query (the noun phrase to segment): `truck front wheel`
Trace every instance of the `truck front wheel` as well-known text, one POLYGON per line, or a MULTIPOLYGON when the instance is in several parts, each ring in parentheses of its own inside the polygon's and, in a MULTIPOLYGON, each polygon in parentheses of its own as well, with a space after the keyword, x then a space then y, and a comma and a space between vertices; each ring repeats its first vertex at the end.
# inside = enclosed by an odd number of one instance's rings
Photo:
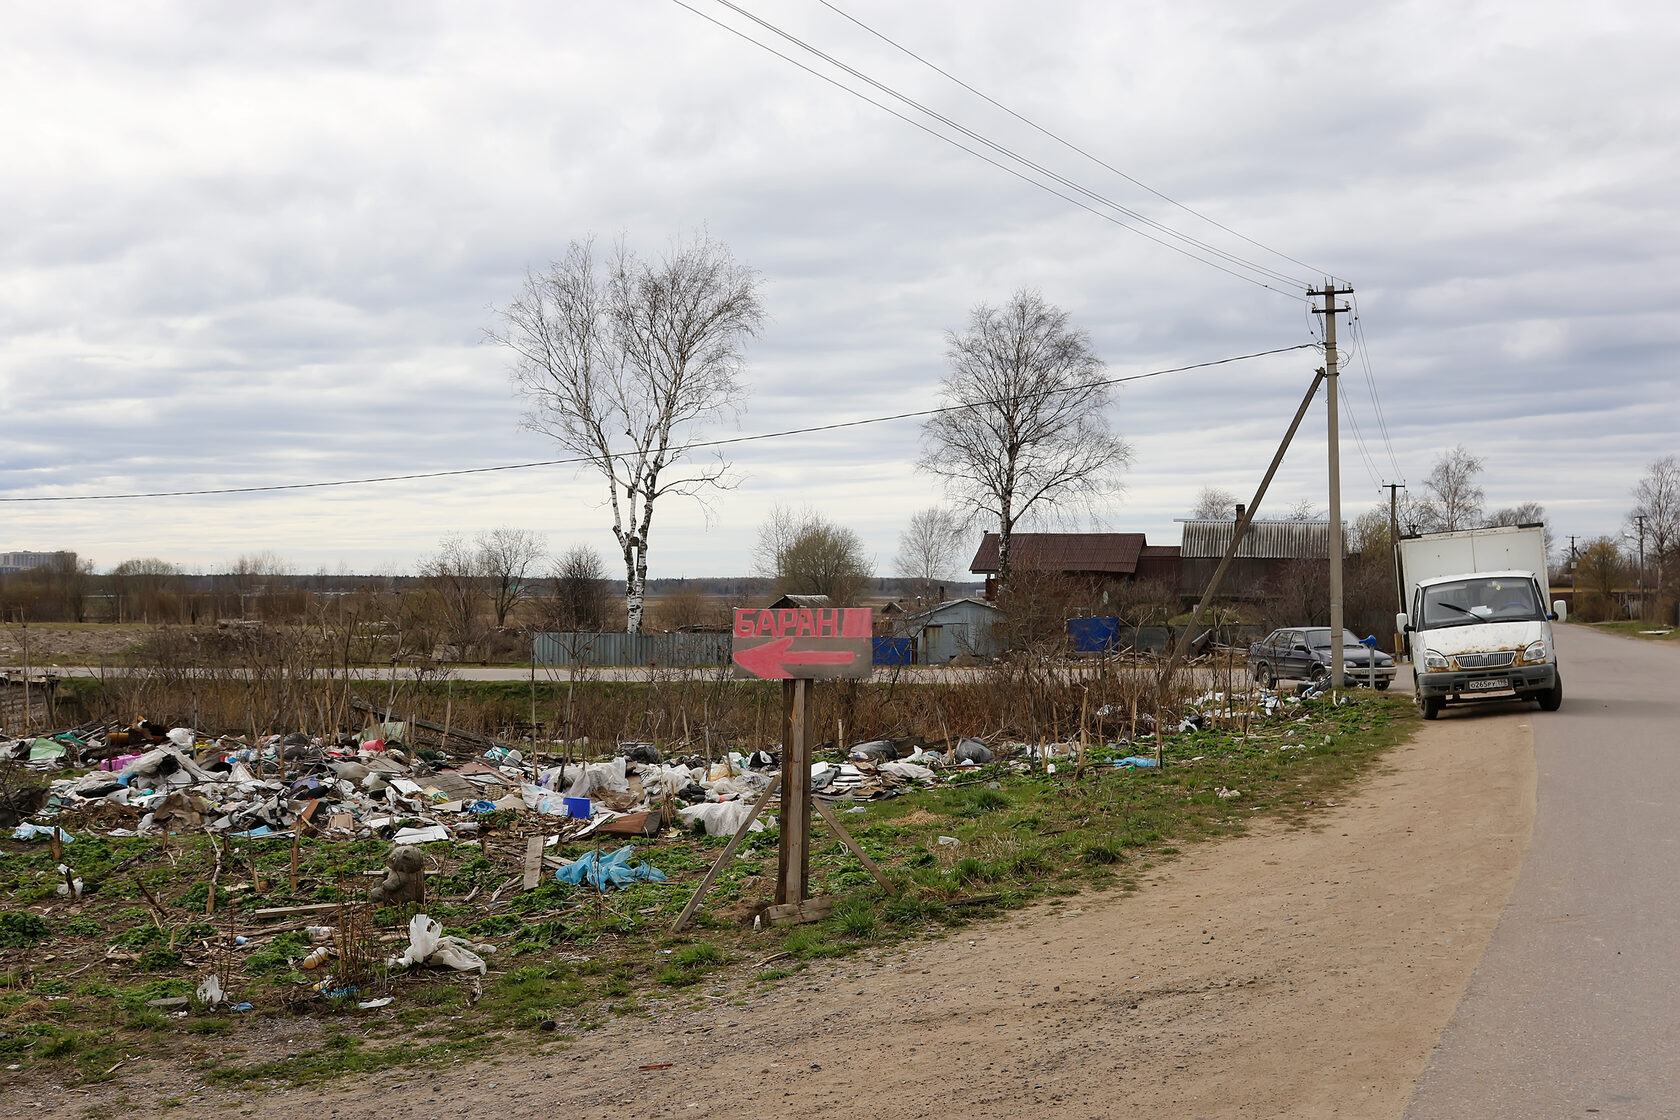
POLYGON ((1560 709, 1563 698, 1563 692, 1560 675, 1552 688, 1539 694, 1537 698, 1542 711, 1554 712, 1560 709))
POLYGON ((1426 697, 1420 694, 1415 697, 1417 707, 1423 719, 1432 721, 1438 719, 1442 706, 1442 699, 1438 697, 1426 697))

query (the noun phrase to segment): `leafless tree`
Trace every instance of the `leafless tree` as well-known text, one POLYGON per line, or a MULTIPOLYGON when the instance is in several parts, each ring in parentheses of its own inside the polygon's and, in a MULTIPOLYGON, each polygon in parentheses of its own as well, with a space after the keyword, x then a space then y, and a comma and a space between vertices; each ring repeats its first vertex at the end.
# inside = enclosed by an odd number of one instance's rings
POLYGON ((1658 602, 1663 601, 1665 569, 1676 563, 1680 549, 1680 460, 1672 455, 1654 461, 1633 489, 1635 504, 1629 515, 1629 524, 1636 525, 1640 517, 1644 518, 1643 533, 1654 551, 1655 563, 1655 591, 1658 602))
POLYGON ((1553 551, 1552 534, 1548 517, 1542 504, 1531 501, 1499 509, 1486 516, 1485 524, 1490 527, 1530 525, 1539 524, 1543 527, 1544 546, 1549 559, 1553 551))
POLYGON ((919 599, 924 602, 931 600, 933 588, 956 574, 964 546, 965 529, 961 521, 948 507, 935 506, 916 512, 899 538, 899 548, 895 561, 895 571, 901 577, 915 582, 919 599))
POLYGON ((554 595, 551 623, 560 631, 599 631, 604 627, 606 578, 603 563, 598 553, 588 546, 578 545, 566 551, 559 559, 552 577, 554 595))
POLYGON ((532 596, 534 581, 528 578, 530 572, 546 555, 546 546, 539 535, 530 531, 503 527, 478 534, 475 542, 477 566, 485 582, 488 595, 498 628, 505 627, 509 615, 518 604, 532 596))
POLYGON ((651 528, 656 502, 669 493, 697 496, 708 489, 732 486, 724 459, 703 466, 690 461, 707 423, 734 412, 747 392, 739 377, 747 340, 757 335, 764 318, 756 272, 734 261, 727 247, 703 234, 675 245, 655 263, 640 259, 620 240, 608 260, 597 262, 591 240, 576 243, 544 272, 529 274, 519 298, 498 312, 502 324, 489 337, 514 351, 513 383, 529 404, 524 423, 590 462, 607 482, 615 536, 623 554, 628 631, 641 630, 651 528))
POLYGON ((872 565, 856 532, 835 524, 810 509, 798 513, 777 504, 761 525, 755 552, 756 572, 772 580, 776 594, 826 595, 839 604, 850 604, 866 589, 872 576, 872 565))
POLYGON ((1196 520, 1231 520, 1235 519, 1236 496, 1228 490, 1209 486, 1204 486, 1199 493, 1190 517, 1196 520))
POLYGON ((1475 482, 1483 469, 1483 461, 1461 444, 1438 458, 1424 484, 1426 495, 1414 504, 1413 517, 1421 531, 1448 531, 1479 527, 1483 522, 1484 489, 1475 482))
POLYGON ((1106 414, 1110 394, 1103 378, 1104 366, 1085 331, 1073 327, 1066 312, 1046 303, 1038 292, 1022 288, 1001 309, 981 304, 972 311, 965 332, 947 332, 947 357, 953 370, 941 383, 941 401, 948 407, 925 422, 918 468, 939 477, 959 504, 999 526, 999 579, 1009 580, 1011 534, 1022 517, 1087 505, 1118 488, 1120 470, 1131 460, 1131 448, 1110 430, 1106 414))
POLYGON ((485 579, 478 552, 459 535, 449 535, 440 540, 438 552, 422 561, 420 574, 436 597, 451 642, 457 646, 461 657, 465 657, 482 636, 480 615, 485 599, 485 579))

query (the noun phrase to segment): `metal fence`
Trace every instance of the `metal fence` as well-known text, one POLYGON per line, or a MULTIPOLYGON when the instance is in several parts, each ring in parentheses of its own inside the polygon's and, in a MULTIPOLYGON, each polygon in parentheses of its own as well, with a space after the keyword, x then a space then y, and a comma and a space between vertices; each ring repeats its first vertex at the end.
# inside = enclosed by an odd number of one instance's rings
POLYGON ((732 636, 726 633, 545 633, 536 633, 533 638, 533 656, 537 666, 642 667, 708 667, 730 665, 732 636))

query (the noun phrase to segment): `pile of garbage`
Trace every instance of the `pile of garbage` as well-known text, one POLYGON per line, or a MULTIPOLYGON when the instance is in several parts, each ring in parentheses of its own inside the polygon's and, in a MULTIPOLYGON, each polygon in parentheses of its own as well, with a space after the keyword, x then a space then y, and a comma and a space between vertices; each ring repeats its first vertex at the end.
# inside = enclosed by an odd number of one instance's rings
MULTIPOLYGON (((196 831, 248 839, 302 832, 315 836, 386 839, 402 845, 480 836, 488 814, 508 811, 554 819, 543 824, 565 842, 591 835, 649 836, 677 824, 716 835, 732 834, 780 769, 778 753, 761 751, 709 759, 695 754, 667 760, 653 742, 623 743, 608 760, 544 765, 510 746, 492 746, 476 757, 455 760, 434 750, 413 751, 405 745, 406 726, 396 722, 379 723, 358 736, 272 735, 255 743, 142 721, 127 729, 79 728, 41 737, 0 741, 0 757, 40 770, 73 773, 50 782, 45 799, 30 816, 48 833, 66 820, 113 837, 196 831)), ((978 739, 965 739, 948 752, 882 740, 857 745, 840 761, 812 764, 812 789, 825 798, 867 800, 897 795, 994 761, 999 755, 978 739)), ((34 824, 15 833, 20 840, 43 834, 34 824)))

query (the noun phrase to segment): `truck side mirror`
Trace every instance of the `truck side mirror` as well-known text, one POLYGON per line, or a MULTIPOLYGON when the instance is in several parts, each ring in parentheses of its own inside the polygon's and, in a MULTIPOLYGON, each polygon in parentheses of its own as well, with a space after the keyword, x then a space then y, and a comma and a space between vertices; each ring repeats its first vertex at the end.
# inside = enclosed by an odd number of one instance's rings
POLYGON ((1551 616, 1551 620, 1562 622, 1567 620, 1567 604, 1562 600, 1555 600, 1552 605, 1553 610, 1551 616))
POLYGON ((1408 614, 1404 612, 1396 613, 1395 620, 1396 631, 1403 634, 1411 632, 1408 614))

